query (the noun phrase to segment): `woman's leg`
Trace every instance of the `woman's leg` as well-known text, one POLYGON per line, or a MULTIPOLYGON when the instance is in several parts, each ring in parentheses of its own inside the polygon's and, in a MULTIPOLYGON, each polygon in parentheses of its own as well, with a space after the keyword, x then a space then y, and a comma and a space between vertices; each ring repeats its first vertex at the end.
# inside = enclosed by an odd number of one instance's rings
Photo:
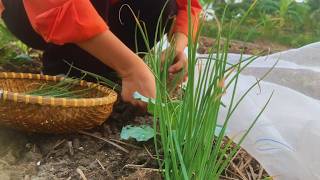
MULTIPOLYGON (((166 27, 164 30, 166 34, 171 26, 173 18, 177 14, 177 9, 176 0, 157 0, 120 0, 120 2, 113 6, 110 10, 110 14, 108 19, 108 23, 112 32, 124 43, 132 50, 135 52, 147 52, 147 48, 144 41, 140 31, 137 27, 136 21, 132 12, 138 17, 140 21, 144 23, 147 30, 147 36, 149 40, 149 45, 151 49, 153 47, 157 29, 157 25, 162 9, 164 9, 161 26, 166 27)), ((161 37, 160 38, 158 34, 156 41, 159 41, 161 37)))

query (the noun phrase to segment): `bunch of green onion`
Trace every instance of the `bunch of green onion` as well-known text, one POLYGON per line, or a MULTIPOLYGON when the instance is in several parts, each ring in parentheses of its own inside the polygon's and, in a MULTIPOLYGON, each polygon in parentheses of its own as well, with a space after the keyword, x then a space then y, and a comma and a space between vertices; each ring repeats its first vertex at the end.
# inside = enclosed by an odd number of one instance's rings
POLYGON ((69 71, 65 77, 60 81, 59 82, 54 84, 50 82, 47 82, 39 85, 39 87, 33 90, 26 93, 27 95, 42 96, 60 98, 83 98, 87 97, 94 88, 99 85, 105 85, 109 87, 113 87, 114 89, 119 91, 120 90, 119 85, 116 84, 106 78, 90 72, 85 71, 74 66, 73 65, 66 62, 70 67, 69 71), (88 76, 92 77, 96 79, 96 86, 86 87, 81 87, 79 86, 80 82, 81 81, 88 76), (75 77, 68 77, 72 69, 78 70, 82 73, 82 77, 79 78, 75 77))
MULTIPOLYGON (((258 57, 253 56, 246 59, 240 59, 239 63, 233 65, 227 64, 227 59, 230 40, 236 30, 246 17, 255 5, 257 1, 254 1, 244 18, 234 27, 223 28, 223 17, 221 23, 217 20, 220 29, 216 38, 217 44, 214 46, 197 81, 195 79, 195 69, 197 61, 197 43, 201 30, 201 24, 195 40, 191 36, 193 29, 191 22, 191 1, 188 0, 189 27, 188 48, 188 81, 185 87, 183 96, 179 97, 178 101, 171 98, 170 93, 172 89, 172 84, 168 83, 169 74, 168 69, 172 62, 174 57, 173 50, 166 54, 166 60, 163 65, 161 61, 163 41, 159 45, 155 44, 153 50, 148 43, 148 38, 145 32, 145 26, 136 18, 138 28, 144 39, 146 45, 149 49, 146 59, 156 78, 156 98, 149 102, 149 109, 154 115, 154 121, 153 125, 158 135, 154 138, 154 142, 158 158, 159 165, 165 179, 172 179, 176 180, 183 179, 211 179, 215 180, 219 178, 236 154, 245 138, 261 115, 270 100, 268 100, 251 125, 241 138, 238 144, 234 145, 232 140, 225 142, 225 135, 229 120, 241 102, 252 88, 259 85, 260 79, 248 89, 240 98, 236 100, 235 96, 237 89, 237 85, 240 72, 258 57), (227 108, 227 115, 222 125, 218 125, 218 118, 221 107, 227 108), (231 100, 225 106, 221 98, 228 89, 232 92, 231 100), (226 43, 222 47, 220 43, 221 31, 229 31, 226 43), (217 127, 221 127, 221 131, 218 135, 214 134, 217 127), (225 85, 225 79, 229 80, 225 85)), ((161 19, 159 19, 157 27, 158 31, 156 36, 160 37, 164 35, 163 27, 161 27, 161 19)))

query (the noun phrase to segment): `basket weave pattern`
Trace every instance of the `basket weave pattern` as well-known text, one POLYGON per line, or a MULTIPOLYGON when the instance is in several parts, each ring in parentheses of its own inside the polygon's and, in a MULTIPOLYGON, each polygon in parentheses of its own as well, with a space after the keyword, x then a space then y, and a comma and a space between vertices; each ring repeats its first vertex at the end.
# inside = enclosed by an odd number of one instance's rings
POLYGON ((90 129, 102 124, 110 115, 113 109, 113 105, 117 99, 117 93, 106 87, 97 84, 81 81, 77 84, 76 88, 79 89, 90 88, 90 92, 83 98, 58 98, 39 96, 26 95, 25 92, 29 92, 37 88, 44 83, 55 83, 64 79, 61 77, 51 76, 36 74, 14 73, 0 73, 0 98, 0 124, 22 130, 31 132, 52 133, 59 133, 74 132, 85 129, 90 129))

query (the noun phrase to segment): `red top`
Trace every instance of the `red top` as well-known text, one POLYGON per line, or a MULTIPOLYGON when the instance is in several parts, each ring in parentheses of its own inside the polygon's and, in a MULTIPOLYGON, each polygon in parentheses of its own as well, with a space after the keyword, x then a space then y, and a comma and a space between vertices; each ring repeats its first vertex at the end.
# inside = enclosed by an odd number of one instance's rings
MULTIPOLYGON (((26 11, 33 28, 48 42, 52 42, 56 44, 60 44, 78 42, 86 40, 108 30, 108 26, 99 15, 89 0, 23 0, 26 11)), ((188 35, 188 19, 187 6, 188 0, 176 0, 177 2, 178 10, 174 32, 180 32, 188 35)), ((192 7, 191 7, 193 26, 198 27, 198 16, 202 9, 198 0, 191 0, 192 7)), ((4 9, 0 0, 0 13, 4 9)), ((110 0, 113 2, 116 0, 110 0)))

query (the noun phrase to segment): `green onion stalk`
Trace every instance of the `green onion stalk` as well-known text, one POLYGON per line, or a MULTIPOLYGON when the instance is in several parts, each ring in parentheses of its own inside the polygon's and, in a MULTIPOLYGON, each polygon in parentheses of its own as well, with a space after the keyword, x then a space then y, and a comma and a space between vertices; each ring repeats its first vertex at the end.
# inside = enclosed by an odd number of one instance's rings
POLYGON ((54 84, 50 82, 44 83, 45 84, 40 84, 38 88, 35 89, 26 93, 27 95, 42 96, 60 98, 83 98, 87 97, 94 88, 99 85, 104 85, 112 88, 117 91, 121 91, 121 89, 119 85, 106 78, 96 74, 80 69, 65 61, 66 64, 70 66, 68 73, 65 76, 62 80, 54 84), (87 87, 83 87, 79 88, 80 81, 85 79, 84 78, 87 77, 91 77, 95 79, 96 79, 96 86, 87 87), (75 77, 70 77, 69 75, 72 69, 78 70, 83 75, 79 78, 75 77))

